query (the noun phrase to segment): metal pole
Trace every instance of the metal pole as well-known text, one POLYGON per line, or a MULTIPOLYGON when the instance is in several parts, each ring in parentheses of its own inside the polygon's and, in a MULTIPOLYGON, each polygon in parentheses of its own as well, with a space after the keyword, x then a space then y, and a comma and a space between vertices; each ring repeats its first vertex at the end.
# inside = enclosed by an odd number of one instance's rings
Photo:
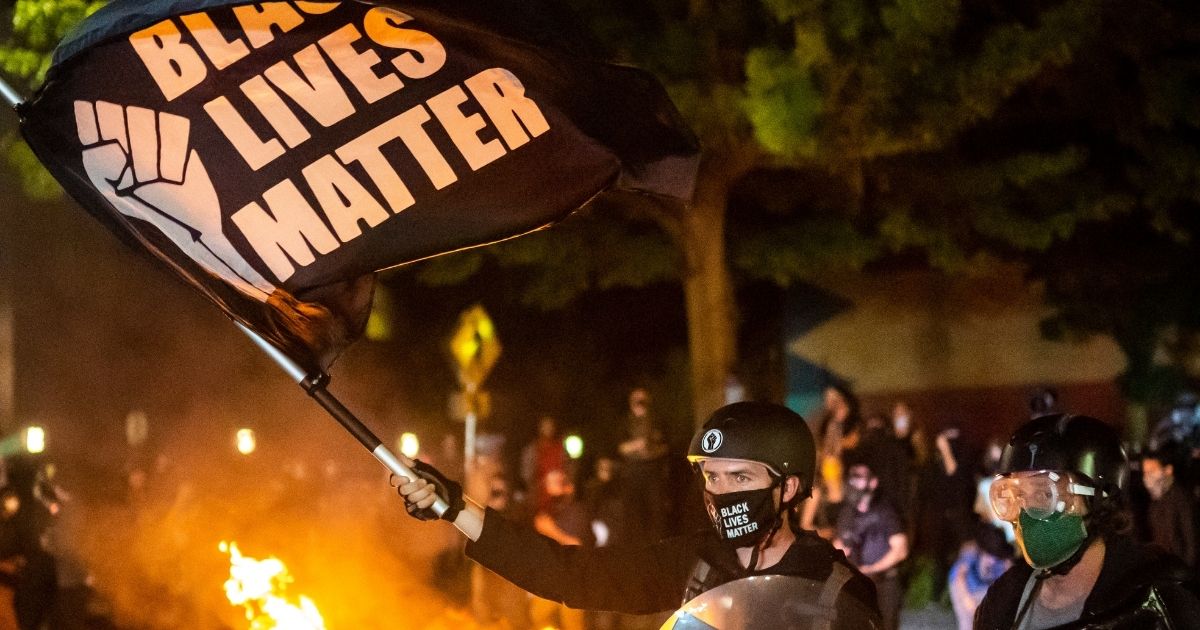
MULTIPOLYGON (((349 432, 379 461, 392 473, 414 480, 419 476, 396 457, 373 432, 354 416, 327 388, 329 377, 325 374, 309 375, 298 365, 283 353, 256 333, 239 322, 234 323, 261 349, 266 353, 340 424, 349 432)), ((438 498, 431 508, 440 517, 449 507, 443 499, 438 498)))
POLYGON ((23 100, 19 94, 0 76, 0 94, 10 107, 15 108, 21 104, 23 100))

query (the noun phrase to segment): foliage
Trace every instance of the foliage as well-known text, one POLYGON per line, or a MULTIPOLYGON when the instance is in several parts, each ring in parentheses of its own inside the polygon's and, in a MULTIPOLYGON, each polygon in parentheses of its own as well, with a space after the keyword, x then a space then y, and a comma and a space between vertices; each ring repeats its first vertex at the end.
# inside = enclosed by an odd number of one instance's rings
POLYGON ((560 309, 588 288, 638 287, 677 279, 678 266, 674 249, 661 232, 645 222, 616 220, 611 214, 600 211, 573 217, 552 229, 503 242, 483 250, 476 249, 432 259, 421 265, 417 274, 422 282, 435 286, 460 284, 479 272, 489 260, 521 278, 519 300, 524 305, 545 310, 560 309))
POLYGON ((12 38, 0 48, 0 68, 9 76, 19 77, 25 80, 29 89, 43 81, 50 64, 50 52, 79 22, 106 4, 108 0, 17 0, 13 6, 12 19, 13 31, 12 38))
MULTIPOLYGON (((1129 357, 1126 392, 1145 400, 1163 342, 1192 337, 1196 293, 1185 270, 1194 269, 1195 216, 1200 199, 1200 57, 1196 56, 1200 7, 1172 0, 1085 0, 1005 3, 956 0, 573 0, 569 3, 615 60, 637 64, 659 76, 705 146, 705 179, 728 183, 728 257, 739 278, 786 285, 830 271, 915 260, 949 273, 978 273, 999 260, 1029 260, 1058 314, 1046 323, 1046 333, 1067 337, 1101 333, 1113 335, 1129 357)), ((545 232, 475 251, 443 257, 414 267, 423 280, 435 284, 462 283, 492 264, 522 278, 521 301, 545 308, 561 307, 582 291, 678 280, 681 257, 679 227, 650 203, 598 203, 592 211, 545 232)), ((13 10, 13 35, 0 49, 0 68, 35 83, 46 68, 46 54, 71 25, 103 3, 83 0, 19 0, 13 10)))
MULTIPOLYGON (((11 10, 12 31, 6 41, 0 43, 0 71, 6 79, 21 81, 13 87, 23 88, 27 95, 43 80, 51 62, 51 53, 60 40, 81 21, 106 4, 106 0, 17 0, 11 10)), ((52 199, 62 194, 59 186, 23 142, 16 139, 16 135, 10 133, 0 140, 0 148, 7 163, 19 174, 23 192, 32 199, 52 199)))

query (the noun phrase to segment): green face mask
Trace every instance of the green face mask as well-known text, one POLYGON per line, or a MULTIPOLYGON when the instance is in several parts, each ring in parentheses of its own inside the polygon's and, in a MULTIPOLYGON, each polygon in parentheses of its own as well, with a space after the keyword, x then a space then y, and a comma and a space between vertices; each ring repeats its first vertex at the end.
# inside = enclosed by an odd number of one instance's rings
POLYGON ((1044 520, 1035 519, 1022 510, 1019 515, 1017 533, 1017 541, 1028 564, 1035 569, 1047 569, 1055 566, 1070 558, 1080 547, 1088 537, 1082 516, 1056 513, 1044 520))

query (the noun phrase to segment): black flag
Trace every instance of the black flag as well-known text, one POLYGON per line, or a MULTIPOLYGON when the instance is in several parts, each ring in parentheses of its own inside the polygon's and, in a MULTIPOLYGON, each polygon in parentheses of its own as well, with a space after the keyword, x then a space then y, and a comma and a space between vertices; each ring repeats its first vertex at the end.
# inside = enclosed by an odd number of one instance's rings
POLYGON ((550 225, 608 189, 619 188, 684 199, 690 196, 697 165, 697 145, 659 85, 644 72, 595 61, 577 54, 541 2, 486 0, 443 2, 277 2, 116 0, 91 17, 60 45, 45 83, 19 110, 24 137, 74 199, 116 233, 161 261, 232 316, 272 342, 308 371, 321 371, 360 334, 369 311, 375 271, 420 259, 509 238, 550 225))

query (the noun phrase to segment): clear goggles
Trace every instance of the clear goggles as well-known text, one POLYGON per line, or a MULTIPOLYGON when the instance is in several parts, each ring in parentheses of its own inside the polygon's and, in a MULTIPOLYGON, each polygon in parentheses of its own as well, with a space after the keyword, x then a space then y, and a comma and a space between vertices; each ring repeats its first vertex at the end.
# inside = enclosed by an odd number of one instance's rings
POLYGON ((1072 496, 1096 496, 1096 490, 1089 486, 1074 483, 1068 474, 1051 471, 1034 471, 998 476, 993 480, 989 492, 992 509, 1000 519, 1015 523, 1023 509, 1029 517, 1041 520, 1066 511, 1072 496))

